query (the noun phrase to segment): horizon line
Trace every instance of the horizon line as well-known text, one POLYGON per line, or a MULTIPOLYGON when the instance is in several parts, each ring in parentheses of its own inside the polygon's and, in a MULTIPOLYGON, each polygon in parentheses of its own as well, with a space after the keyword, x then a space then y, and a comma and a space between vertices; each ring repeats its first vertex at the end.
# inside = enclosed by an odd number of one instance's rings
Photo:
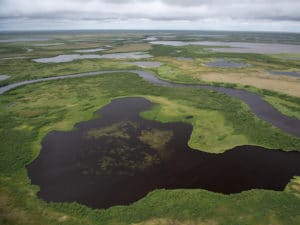
POLYGON ((201 32, 237 32, 256 33, 285 33, 300 34, 300 31, 293 31, 295 32, 289 31, 284 31, 276 30, 272 31, 268 30, 216 30, 196 29, 125 29, 100 29, 69 29, 65 28, 67 29, 48 29, 50 30, 42 29, 32 29, 34 30, 27 29, 21 30, 23 29, 7 30, 0 30, 0 33, 19 32, 47 32, 74 31, 166 31, 187 32, 191 31, 194 32, 196 31, 201 32))

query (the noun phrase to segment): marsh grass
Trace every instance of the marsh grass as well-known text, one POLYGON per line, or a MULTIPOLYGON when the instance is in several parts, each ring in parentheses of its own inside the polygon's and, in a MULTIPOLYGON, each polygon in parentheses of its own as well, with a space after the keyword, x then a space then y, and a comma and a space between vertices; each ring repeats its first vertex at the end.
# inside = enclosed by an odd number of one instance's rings
POLYGON ((89 130, 87 133, 87 138, 94 138, 96 139, 100 137, 109 136, 119 138, 129 139, 130 137, 128 133, 127 132, 128 126, 136 127, 136 124, 133 123, 129 121, 126 121, 122 122, 113 124, 110 126, 93 129, 89 130))
POLYGON ((151 147, 152 148, 157 150, 161 150, 165 149, 166 144, 172 139, 173 135, 174 135, 172 130, 166 130, 154 129, 155 128, 148 130, 143 130, 142 129, 141 134, 139 137, 140 140, 151 147))

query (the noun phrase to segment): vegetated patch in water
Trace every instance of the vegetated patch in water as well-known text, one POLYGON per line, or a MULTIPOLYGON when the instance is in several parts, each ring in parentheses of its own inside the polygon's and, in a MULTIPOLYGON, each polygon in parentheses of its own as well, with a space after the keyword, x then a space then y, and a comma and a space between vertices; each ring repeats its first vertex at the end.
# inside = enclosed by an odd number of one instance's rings
POLYGON ((139 66, 143 68, 155 68, 160 67, 162 63, 161 62, 147 61, 141 61, 137 62, 129 62, 125 64, 129 64, 139 66))
POLYGON ((280 75, 289 76, 300 77, 300 73, 295 71, 280 71, 268 70, 269 73, 275 75, 280 75))
POLYGON ((47 134, 43 140, 40 154, 27 168, 32 183, 41 186, 38 196, 47 201, 60 202, 78 202, 94 208, 106 208, 116 205, 126 205, 138 200, 154 189, 199 188, 227 194, 257 188, 277 190, 283 190, 285 186, 294 175, 300 175, 300 152, 285 152, 277 150, 271 150, 255 146, 245 146, 237 147, 222 154, 210 154, 189 148, 187 144, 193 127, 186 123, 163 123, 142 119, 138 114, 151 108, 152 103, 143 98, 132 97, 114 100, 96 113, 102 116, 93 120, 76 124, 74 130, 66 132, 60 131, 53 131, 47 134))
POLYGON ((248 67, 251 65, 240 62, 228 61, 224 59, 214 59, 216 60, 206 63, 205 65, 209 67, 226 68, 239 68, 248 67))
POLYGON ((0 75, 0 81, 3 80, 10 78, 10 76, 6 75, 0 75))
POLYGON ((83 53, 87 53, 94 52, 103 51, 107 49, 101 48, 94 48, 92 49, 84 49, 74 50, 74 52, 83 53))
POLYGON ((83 59, 133 59, 148 58, 152 57, 150 54, 142 52, 130 52, 126 53, 122 53, 104 54, 103 55, 89 54, 82 55, 78 54, 60 55, 54 57, 44 58, 33 59, 33 61, 43 63, 53 63, 70 62, 74 60, 83 59))

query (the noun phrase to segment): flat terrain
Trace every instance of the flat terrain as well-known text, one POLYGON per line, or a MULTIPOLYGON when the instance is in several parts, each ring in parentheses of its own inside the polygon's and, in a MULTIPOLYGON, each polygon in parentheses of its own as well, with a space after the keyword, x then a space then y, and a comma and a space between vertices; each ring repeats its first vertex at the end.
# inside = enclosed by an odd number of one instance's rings
MULTIPOLYGON (((143 97, 154 103, 154 107, 139 114, 145 119, 165 123, 183 122, 189 124, 193 129, 187 145, 191 148, 215 154, 220 154, 237 146, 246 145, 257 145, 273 150, 300 152, 300 139, 257 117, 243 101, 223 94, 201 89, 166 87, 153 84, 144 80, 135 74, 127 72, 117 72, 103 75, 60 80, 31 84, 8 91, 0 96, 0 224, 167 224, 221 224, 270 224, 299 225, 300 193, 299 177, 295 176, 282 191, 255 189, 231 195, 226 195, 199 189, 154 190, 137 202, 126 206, 114 206, 108 209, 92 209, 77 203, 47 203, 37 197, 39 187, 31 184, 26 167, 39 156, 43 139, 52 131, 71 131, 75 124, 97 118, 93 113, 113 100, 123 97, 143 97)), ((300 46, 300 38, 298 34, 277 35, 273 34, 231 33, 221 32, 219 36, 203 36, 188 32, 139 32, 88 32, 75 35, 67 32, 25 34, 0 34, 0 86, 26 80, 104 70, 144 70, 155 72, 160 79, 180 83, 213 85, 247 90, 259 94, 276 109, 287 116, 300 119, 300 76, 274 75, 269 71, 293 72, 300 73, 299 55, 294 53, 268 54, 221 52, 215 52, 205 46, 194 45, 172 46, 150 44, 154 36, 159 41, 213 41, 250 42, 286 44, 300 46), (55 57, 59 55, 86 54, 98 55, 129 52, 141 52, 152 57, 142 59, 128 58, 86 58, 68 62, 48 63, 36 62, 32 59, 55 57), (206 64, 217 60, 235 62, 231 65, 250 65, 245 67, 213 67, 206 64), (139 61, 161 63, 154 67, 139 67, 139 61), (93 52, 88 51, 99 48, 104 50, 93 52)), ((167 140, 170 134, 150 130, 140 135, 140 140, 154 148, 159 148, 162 134, 167 140)), ((89 134, 95 138, 100 133, 111 134, 110 130, 95 130, 89 134)), ((126 137, 124 133, 117 132, 118 137, 126 137)))

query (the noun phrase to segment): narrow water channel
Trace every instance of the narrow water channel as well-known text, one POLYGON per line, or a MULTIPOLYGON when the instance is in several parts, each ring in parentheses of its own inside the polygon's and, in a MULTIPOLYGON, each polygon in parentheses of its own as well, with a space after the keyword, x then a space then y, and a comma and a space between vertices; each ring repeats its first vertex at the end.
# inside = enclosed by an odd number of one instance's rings
POLYGON ((255 115, 288 133, 295 136, 300 137, 300 120, 295 118, 290 117, 283 114, 277 110, 271 105, 267 102, 263 100, 261 96, 257 94, 243 90, 236 89, 230 88, 213 86, 205 85, 181 84, 161 80, 153 73, 147 71, 137 70, 128 70, 130 71, 122 70, 123 71, 117 70, 119 71, 100 71, 90 72, 75 74, 60 76, 53 77, 43 78, 32 80, 23 81, 7 85, 0 88, 0 95, 8 91, 13 89, 24 85, 46 81, 74 78, 89 76, 93 76, 106 74, 120 72, 131 72, 137 74, 144 79, 157 85, 163 86, 174 87, 197 88, 210 90, 225 94, 233 97, 238 98, 247 104, 255 114, 255 115))

